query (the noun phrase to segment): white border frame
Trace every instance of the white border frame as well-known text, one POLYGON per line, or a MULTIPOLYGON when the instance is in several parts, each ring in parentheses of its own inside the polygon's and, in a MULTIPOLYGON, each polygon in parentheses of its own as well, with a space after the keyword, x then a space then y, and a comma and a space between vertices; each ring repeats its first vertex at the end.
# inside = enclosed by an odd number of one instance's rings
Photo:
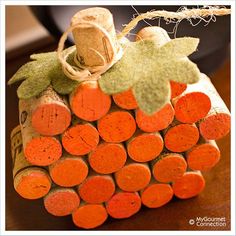
POLYGON ((235 235, 235 160, 235 119, 235 107, 236 103, 235 98, 235 34, 235 0, 204 0, 186 1, 188 0, 176 1, 161 0, 155 1, 112 1, 100 0, 96 1, 92 0, 80 1, 53 1, 49 0, 45 1, 44 0, 38 1, 5 1, 3 0, 0 2, 1 6, 1 39, 1 45, 0 49, 1 57, 0 65, 1 73, 0 99, 1 97, 0 110, 1 123, 0 130, 0 154, 1 168, 0 172, 1 176, 0 180, 1 194, 1 199, 0 218, 1 228, 0 235, 79 235, 153 235, 225 235, 235 235), (162 230, 154 231, 82 231, 78 230, 72 231, 5 231, 5 141, 5 98, 5 6, 10 5, 107 5, 142 5, 144 4, 149 5, 198 5, 231 5, 232 12, 231 15, 231 117, 232 115, 231 122, 232 127, 231 132, 231 231, 160 231, 162 230))

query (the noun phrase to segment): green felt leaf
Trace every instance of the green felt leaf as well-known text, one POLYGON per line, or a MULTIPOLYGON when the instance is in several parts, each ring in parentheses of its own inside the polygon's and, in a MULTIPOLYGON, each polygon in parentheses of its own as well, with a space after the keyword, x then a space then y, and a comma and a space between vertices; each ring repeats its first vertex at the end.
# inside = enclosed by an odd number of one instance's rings
POLYGON ((8 85, 10 85, 19 81, 24 80, 30 77, 32 76, 30 75, 41 73, 39 74, 44 74, 45 63, 46 64, 48 64, 48 61, 52 61, 55 56, 56 56, 56 52, 50 52, 46 53, 32 54, 30 57, 30 59, 34 60, 27 63, 20 67, 18 70, 12 77, 8 82, 8 85), (40 64, 39 62, 40 60, 40 64))
POLYGON ((200 72, 196 64, 191 61, 187 58, 183 58, 178 60, 169 62, 168 64, 162 72, 159 72, 163 78, 165 75, 166 79, 187 84, 190 84, 195 83, 198 81, 199 81, 200 76, 200 72))
POLYGON ((104 74, 102 76, 99 80, 99 84, 102 91, 107 94, 113 94, 122 92, 127 90, 134 85, 136 81, 137 81, 148 71, 155 66, 156 62, 151 59, 153 53, 153 49, 156 47, 154 41, 146 41, 141 41, 130 43, 127 46, 121 59, 114 65, 104 74))
POLYGON ((14 74, 8 82, 8 86, 9 85, 13 84, 19 81, 21 81, 27 79, 27 77, 28 73, 32 73, 30 72, 36 67, 35 62, 32 61, 32 62, 27 63, 20 67, 18 71, 14 74))
POLYGON ((170 86, 168 81, 163 78, 157 78, 158 74, 153 73, 147 78, 144 77, 137 82, 132 89, 135 97, 137 101, 139 107, 145 114, 150 115, 154 114, 157 110, 161 109, 170 99, 170 86))
POLYGON ((196 65, 186 57, 195 51, 199 42, 199 39, 191 38, 178 38, 168 42, 160 47, 153 40, 145 40, 132 43, 129 43, 126 49, 125 49, 123 57, 99 79, 99 85, 103 92, 107 94, 113 94, 125 91, 131 88, 133 89, 135 97, 141 110, 147 114, 152 114, 165 105, 170 99, 170 94, 169 79, 183 83, 193 83, 199 81, 200 73, 196 65))
POLYGON ((176 38, 168 42, 161 47, 155 52, 157 52, 156 57, 161 58, 164 56, 168 58, 170 60, 176 58, 181 58, 187 56, 188 56, 194 52, 196 50, 199 43, 199 39, 198 38, 184 37, 182 38, 176 38))
POLYGON ((60 94, 65 95, 71 93, 75 88, 78 84, 78 82, 74 80, 72 80, 66 77, 61 69, 62 68, 58 68, 58 70, 55 70, 52 77, 51 83, 55 91, 59 93, 60 94))
POLYGON ((8 85, 10 85, 19 81, 27 79, 37 74, 38 75, 45 76, 46 74, 45 68, 46 69, 53 64, 53 59, 56 58, 56 52, 50 52, 46 53, 33 54, 29 57, 34 61, 31 61, 25 64, 18 69, 18 70, 12 77, 8 82, 8 85))
POLYGON ((45 61, 46 60, 53 60, 53 59, 56 55, 56 51, 51 52, 41 53, 36 54, 32 54, 30 57, 31 60, 45 61))
MULTIPOLYGON (((77 86, 78 82, 73 81, 66 77, 63 71, 60 63, 57 56, 57 52, 52 52, 42 53, 30 55, 30 58, 34 61, 31 61, 22 66, 9 81, 8 84, 12 84, 21 80, 25 80, 20 86, 17 93, 20 98, 24 99, 32 97, 37 95, 41 92, 51 83, 53 87, 58 93, 63 94, 68 94, 73 91, 73 89, 77 86)), ((75 65, 73 61, 74 54, 73 53, 68 57, 67 61, 73 66, 75 65)), ((65 52, 73 48, 69 48, 64 50, 65 52)))
POLYGON ((36 96, 47 88, 50 84, 50 79, 48 78, 43 78, 40 76, 38 76, 40 77, 34 76, 22 82, 20 86, 18 87, 17 92, 19 99, 28 99, 32 97, 36 96))

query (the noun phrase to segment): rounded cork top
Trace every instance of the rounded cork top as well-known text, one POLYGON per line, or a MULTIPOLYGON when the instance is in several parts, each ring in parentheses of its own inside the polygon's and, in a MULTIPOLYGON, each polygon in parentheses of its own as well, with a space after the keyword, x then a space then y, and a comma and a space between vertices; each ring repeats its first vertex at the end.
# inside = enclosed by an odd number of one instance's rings
MULTIPOLYGON (((80 20, 89 21, 97 24, 104 27, 106 29, 108 29, 112 24, 113 26, 113 17, 111 13, 108 9, 99 7, 94 7, 86 9, 85 9, 78 12, 72 17, 71 21, 71 25, 77 24, 76 23, 80 20)), ((86 25, 85 27, 87 27, 86 25)), ((90 25, 89 27, 91 27, 90 25)))

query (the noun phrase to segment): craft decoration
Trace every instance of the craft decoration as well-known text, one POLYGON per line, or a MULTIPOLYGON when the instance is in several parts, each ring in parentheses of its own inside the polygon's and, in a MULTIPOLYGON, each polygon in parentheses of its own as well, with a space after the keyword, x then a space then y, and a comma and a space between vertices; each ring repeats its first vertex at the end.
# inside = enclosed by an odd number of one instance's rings
POLYGON ((208 77, 200 72, 196 64, 190 61, 188 56, 198 49, 199 39, 188 37, 170 39, 166 31, 159 27, 144 27, 137 35, 135 43, 124 38, 140 20, 161 17, 180 20, 191 17, 198 18, 213 14, 218 15, 229 14, 231 9, 195 9, 178 12, 155 11, 140 14, 129 23, 120 34, 116 36, 112 15, 107 9, 94 7, 80 11, 72 17, 71 25, 64 33, 59 42, 57 51, 30 55, 31 61, 22 66, 8 82, 9 85, 20 81, 21 83, 16 92, 19 98, 19 125, 11 133, 14 187, 17 193, 27 199, 36 199, 44 197, 44 208, 54 216, 72 215, 72 220, 77 227, 88 229, 97 227, 104 223, 108 216, 117 219, 128 218, 139 211, 142 204, 150 208, 158 208, 168 203, 174 195, 181 199, 194 197, 201 193, 205 186, 205 181, 200 171, 210 170, 220 161, 220 151, 214 141, 209 139, 220 139, 230 132, 230 113, 208 77), (75 40, 75 45, 64 50, 64 42, 71 31, 75 40))

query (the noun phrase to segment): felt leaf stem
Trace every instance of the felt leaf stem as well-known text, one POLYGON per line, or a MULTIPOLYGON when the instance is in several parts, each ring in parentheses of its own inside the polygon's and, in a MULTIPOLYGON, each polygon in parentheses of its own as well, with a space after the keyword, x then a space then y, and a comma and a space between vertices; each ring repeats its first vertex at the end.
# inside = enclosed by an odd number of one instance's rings
POLYGON ((199 42, 199 39, 186 37, 184 38, 178 38, 170 41, 161 47, 158 47, 155 41, 146 40, 130 43, 126 49, 122 58, 99 79, 99 84, 103 92, 107 94, 114 94, 126 91, 131 88, 140 108, 146 114, 151 115, 164 106, 170 100, 170 88, 169 81, 171 80, 183 83, 194 83, 198 81, 200 76, 200 72, 196 65, 186 57, 195 51, 199 42))

